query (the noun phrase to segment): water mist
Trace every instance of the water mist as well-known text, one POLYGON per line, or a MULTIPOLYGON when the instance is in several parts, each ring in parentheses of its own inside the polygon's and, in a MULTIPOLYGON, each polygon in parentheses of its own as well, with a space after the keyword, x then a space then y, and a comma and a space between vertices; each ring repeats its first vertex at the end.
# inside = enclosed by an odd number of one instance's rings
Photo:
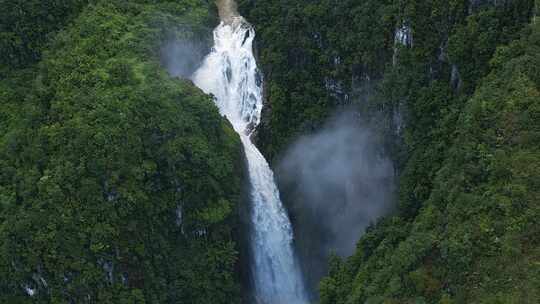
POLYGON ((394 169, 392 161, 386 156, 376 132, 352 110, 335 116, 318 132, 298 138, 283 155, 277 166, 277 174, 280 188, 293 217, 297 236, 298 253, 306 280, 312 290, 316 290, 318 284, 322 276, 326 275, 329 255, 334 253, 345 258, 353 253, 357 242, 367 226, 374 222, 392 209, 394 198, 394 169))

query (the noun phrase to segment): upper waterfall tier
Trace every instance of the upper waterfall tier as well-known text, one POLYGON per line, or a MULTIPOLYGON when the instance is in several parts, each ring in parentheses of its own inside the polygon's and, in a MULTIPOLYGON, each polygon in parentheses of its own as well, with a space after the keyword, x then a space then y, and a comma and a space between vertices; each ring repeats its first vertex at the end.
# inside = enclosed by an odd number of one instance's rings
POLYGON ((231 23, 222 22, 214 32, 214 46, 212 51, 205 59, 203 64, 193 77, 194 83, 206 92, 215 96, 217 105, 222 115, 226 116, 239 134, 248 135, 259 122, 262 108, 262 78, 259 73, 252 51, 252 44, 255 34, 253 28, 242 17, 238 16, 231 19, 231 23))

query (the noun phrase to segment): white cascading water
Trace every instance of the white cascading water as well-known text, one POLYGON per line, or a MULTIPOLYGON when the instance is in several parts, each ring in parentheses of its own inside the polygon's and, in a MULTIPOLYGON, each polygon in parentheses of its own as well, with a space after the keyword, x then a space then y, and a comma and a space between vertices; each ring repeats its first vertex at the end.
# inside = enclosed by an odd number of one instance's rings
POLYGON ((253 258, 252 265, 256 302, 260 304, 304 304, 308 302, 301 273, 292 248, 293 234, 291 224, 280 198, 273 174, 266 160, 252 142, 250 136, 260 120, 262 105, 262 79, 258 71, 252 49, 252 44, 255 34, 253 27, 240 16, 235 16, 220 24, 214 31, 214 47, 192 78, 195 84, 204 91, 215 95, 215 101, 222 115, 226 116, 240 136, 246 155, 251 186, 251 195, 252 205, 250 246, 253 258))

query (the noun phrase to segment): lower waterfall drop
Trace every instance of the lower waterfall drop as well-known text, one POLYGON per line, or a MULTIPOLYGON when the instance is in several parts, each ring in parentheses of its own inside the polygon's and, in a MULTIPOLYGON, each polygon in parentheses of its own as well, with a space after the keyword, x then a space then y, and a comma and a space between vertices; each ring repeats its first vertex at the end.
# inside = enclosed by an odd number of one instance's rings
POLYGON ((252 26, 240 16, 234 16, 222 22, 214 31, 214 47, 201 66, 192 77, 193 82, 206 93, 213 94, 220 113, 226 117, 240 136, 245 151, 251 185, 250 198, 252 203, 250 248, 253 259, 251 263, 254 283, 254 294, 257 304, 307 304, 308 300, 301 273, 293 251, 293 233, 290 221, 280 199, 279 192, 274 180, 273 173, 264 157, 250 139, 255 127, 259 124, 262 107, 262 78, 257 68, 252 48, 255 32, 252 26))

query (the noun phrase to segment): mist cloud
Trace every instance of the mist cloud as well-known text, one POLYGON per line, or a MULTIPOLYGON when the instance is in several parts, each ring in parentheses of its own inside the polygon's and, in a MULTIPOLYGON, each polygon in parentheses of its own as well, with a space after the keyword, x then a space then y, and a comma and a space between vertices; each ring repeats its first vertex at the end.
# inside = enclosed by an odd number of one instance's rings
POLYGON ((367 226, 391 209, 394 189, 393 182, 394 171, 392 162, 382 154, 382 148, 373 132, 352 114, 341 114, 332 119, 321 131, 313 135, 302 137, 294 143, 277 166, 277 173, 279 184, 294 221, 297 242, 300 258, 308 272, 308 280, 315 282, 325 273, 327 257, 331 251, 341 256, 347 256, 353 253, 356 243, 367 226))
POLYGON ((204 42, 187 39, 175 39, 167 42, 161 49, 160 59, 162 64, 168 71, 171 75, 175 77, 190 78, 200 65, 205 56, 208 52, 208 48, 204 42))

